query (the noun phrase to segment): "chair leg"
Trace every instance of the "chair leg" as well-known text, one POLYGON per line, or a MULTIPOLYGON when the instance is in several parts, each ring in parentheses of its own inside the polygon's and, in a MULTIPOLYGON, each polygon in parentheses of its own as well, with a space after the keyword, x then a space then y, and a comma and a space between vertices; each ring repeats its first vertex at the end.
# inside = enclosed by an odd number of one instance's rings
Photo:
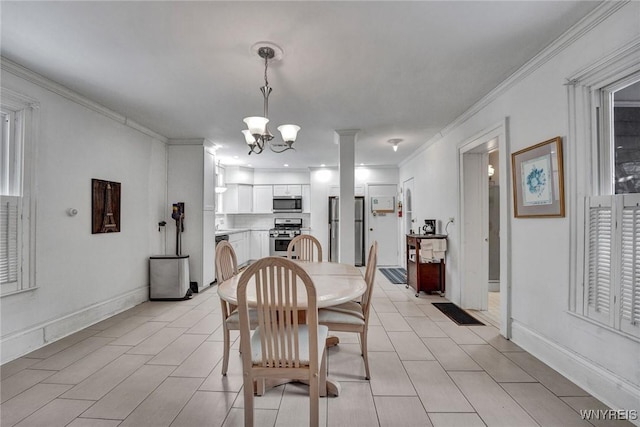
POLYGON ((230 334, 229 330, 223 320, 223 329, 224 345, 223 354, 222 375, 226 377, 227 373, 229 360, 230 348, 230 334))
POLYGON ((253 380, 252 376, 245 373, 244 376, 243 388, 244 390, 244 427, 253 427, 253 418, 254 414, 253 407, 254 389, 253 384, 254 378, 253 380))
POLYGON ((310 409, 310 418, 309 427, 319 427, 319 379, 317 375, 313 374, 310 378, 309 383, 310 409))
POLYGON ((366 330, 360 333, 361 345, 362 355, 364 360, 365 368, 365 379, 370 380, 370 374, 368 358, 367 337, 367 332, 366 330))
POLYGON ((327 384, 327 352, 326 347, 323 353, 322 358, 319 375, 319 393, 320 397, 325 397, 328 395, 327 384))

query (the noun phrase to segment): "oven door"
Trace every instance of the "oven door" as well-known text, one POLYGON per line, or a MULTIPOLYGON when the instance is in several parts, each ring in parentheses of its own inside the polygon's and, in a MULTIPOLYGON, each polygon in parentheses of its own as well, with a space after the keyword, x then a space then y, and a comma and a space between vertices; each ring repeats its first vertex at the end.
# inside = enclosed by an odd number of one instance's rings
POLYGON ((277 237, 270 237, 270 256, 280 256, 287 257, 287 250, 288 246, 292 239, 291 237, 287 236, 279 236, 277 237))

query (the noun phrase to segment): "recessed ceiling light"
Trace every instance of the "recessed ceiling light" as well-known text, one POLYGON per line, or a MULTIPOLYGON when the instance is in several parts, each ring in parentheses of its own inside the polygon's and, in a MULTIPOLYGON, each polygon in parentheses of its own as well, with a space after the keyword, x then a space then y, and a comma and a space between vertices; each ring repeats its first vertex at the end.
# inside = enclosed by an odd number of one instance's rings
POLYGON ((284 167, 289 167, 289 165, 288 164, 284 164, 284 167))
POLYGON ((360 163, 360 166, 364 166, 364 163, 360 163))
POLYGON ((247 164, 248 167, 252 167, 252 164, 247 164))
POLYGON ((321 164, 321 167, 325 167, 326 165, 325 164, 321 164))

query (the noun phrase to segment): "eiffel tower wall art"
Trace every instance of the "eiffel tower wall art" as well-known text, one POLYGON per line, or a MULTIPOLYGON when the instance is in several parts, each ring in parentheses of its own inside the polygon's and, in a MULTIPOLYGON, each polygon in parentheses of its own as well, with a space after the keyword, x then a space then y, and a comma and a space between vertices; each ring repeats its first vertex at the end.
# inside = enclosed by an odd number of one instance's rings
POLYGON ((120 212, 121 190, 121 183, 101 180, 97 179, 92 179, 92 234, 115 232, 120 232, 120 212))

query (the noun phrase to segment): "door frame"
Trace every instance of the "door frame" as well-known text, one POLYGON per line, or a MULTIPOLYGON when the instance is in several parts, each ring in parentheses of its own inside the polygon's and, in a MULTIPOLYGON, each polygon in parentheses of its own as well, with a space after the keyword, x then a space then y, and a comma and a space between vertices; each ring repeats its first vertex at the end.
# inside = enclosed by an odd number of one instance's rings
MULTIPOLYGON (((500 333, 506 338, 511 338, 511 262, 510 258, 511 238, 510 232, 511 224, 511 204, 509 198, 511 185, 510 181, 511 171, 508 153, 509 143, 507 138, 508 126, 508 118, 507 118, 481 131, 472 137, 458 144, 459 199, 458 210, 458 230, 460 253, 460 268, 458 273, 459 277, 460 289, 459 300, 463 305, 465 294, 479 291, 473 288, 474 281, 465 281, 465 246, 466 237, 477 234, 478 230, 465 229, 465 225, 470 218, 464 218, 473 207, 465 205, 465 193, 473 190, 465 186, 465 178, 469 178, 465 173, 464 161, 471 159, 470 155, 476 155, 481 168, 480 173, 486 173, 489 151, 499 149, 499 163, 500 173, 499 177, 500 193, 500 301, 500 333)), ((486 203, 488 213, 488 179, 486 185, 487 197, 477 199, 481 203, 486 203)), ((482 259, 488 259, 488 243, 481 245, 484 254, 482 259)), ((482 205, 476 207, 482 212, 482 205)))

